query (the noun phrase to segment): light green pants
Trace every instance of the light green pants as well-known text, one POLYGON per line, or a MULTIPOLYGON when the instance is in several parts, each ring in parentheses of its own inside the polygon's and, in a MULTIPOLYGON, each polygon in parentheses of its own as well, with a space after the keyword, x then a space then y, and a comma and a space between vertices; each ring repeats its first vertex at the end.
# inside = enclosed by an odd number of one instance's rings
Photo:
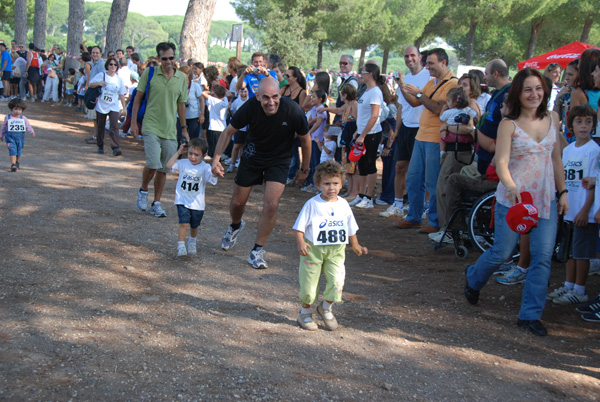
POLYGON ((312 304, 316 302, 318 298, 318 290, 321 271, 323 271, 326 281, 326 287, 323 295, 325 300, 335 302, 341 302, 345 276, 345 244, 325 246, 315 246, 306 239, 305 240, 312 248, 307 256, 300 256, 299 274, 300 290, 299 297, 301 302, 305 304, 312 304))

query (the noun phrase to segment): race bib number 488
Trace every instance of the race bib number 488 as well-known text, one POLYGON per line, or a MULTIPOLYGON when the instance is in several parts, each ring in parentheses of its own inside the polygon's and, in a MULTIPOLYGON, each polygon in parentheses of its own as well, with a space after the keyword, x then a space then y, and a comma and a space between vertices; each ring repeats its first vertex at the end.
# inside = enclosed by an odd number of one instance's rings
POLYGON ((8 122, 8 131, 15 132, 24 132, 26 129, 24 119, 9 119, 8 122))
POLYGON ((341 220, 325 219, 321 222, 317 221, 313 222, 312 229, 313 239, 311 239, 312 243, 316 245, 325 245, 346 244, 348 239, 348 230, 346 220, 341 220))

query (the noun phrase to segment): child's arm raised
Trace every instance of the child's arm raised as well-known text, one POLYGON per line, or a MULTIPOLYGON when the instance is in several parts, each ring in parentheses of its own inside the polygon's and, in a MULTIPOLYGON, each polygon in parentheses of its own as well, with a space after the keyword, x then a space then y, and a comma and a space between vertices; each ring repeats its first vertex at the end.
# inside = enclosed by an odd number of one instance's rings
POLYGON ((365 247, 361 246, 358 242, 357 237, 356 235, 353 235, 349 237, 349 241, 351 245, 353 250, 357 256, 361 256, 363 254, 368 254, 368 249, 365 247))
POLYGON ((312 248, 309 244, 304 241, 304 233, 300 231, 296 230, 295 229, 295 234, 298 247, 298 251, 299 255, 304 256, 308 255, 308 250, 312 250, 312 248))
POLYGON ((179 155, 182 155, 184 150, 184 144, 181 144, 179 148, 175 154, 169 159, 166 165, 167 169, 171 170, 174 164, 175 164, 178 159, 179 155))

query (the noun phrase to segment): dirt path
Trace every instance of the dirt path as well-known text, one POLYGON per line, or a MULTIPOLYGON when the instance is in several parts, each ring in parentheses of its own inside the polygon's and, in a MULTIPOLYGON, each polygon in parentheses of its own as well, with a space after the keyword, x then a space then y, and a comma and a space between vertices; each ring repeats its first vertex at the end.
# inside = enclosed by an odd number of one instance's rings
MULTIPOLYGON (((308 194, 287 188, 279 210, 278 222, 266 248, 269 270, 252 270, 245 261, 253 240, 262 199, 260 188, 252 196, 246 212, 247 227, 235 249, 225 253, 218 247, 228 221, 227 204, 233 187, 231 174, 207 191, 207 207, 199 239, 199 256, 180 260, 174 259, 177 229, 176 210, 173 204, 175 175, 168 178, 163 205, 169 217, 162 220, 136 210, 135 200, 143 162, 142 144, 133 140, 122 141, 123 157, 94 154, 95 146, 84 144, 92 124, 70 109, 33 104, 26 111, 39 137, 27 137, 21 171, 11 174, 6 150, 0 154, 0 220, 2 224, 0 287, 0 396, 8 400, 151 400, 392 401, 409 400, 596 400, 600 394, 600 326, 582 321, 572 308, 548 304, 543 317, 551 335, 540 339, 515 326, 522 287, 506 287, 491 282, 483 291, 479 307, 469 305, 462 294, 464 261, 456 259, 451 247, 435 252, 422 234, 397 230, 375 210, 356 211, 360 240, 371 252, 361 259, 348 252, 344 303, 334 307, 341 327, 338 331, 309 333, 297 328, 297 255, 291 227, 308 194)), ((563 279, 564 266, 553 265, 552 288, 563 279)), ((589 294, 600 292, 599 276, 589 278, 589 294)), ((466 262, 473 262, 478 255, 474 252, 466 262)))

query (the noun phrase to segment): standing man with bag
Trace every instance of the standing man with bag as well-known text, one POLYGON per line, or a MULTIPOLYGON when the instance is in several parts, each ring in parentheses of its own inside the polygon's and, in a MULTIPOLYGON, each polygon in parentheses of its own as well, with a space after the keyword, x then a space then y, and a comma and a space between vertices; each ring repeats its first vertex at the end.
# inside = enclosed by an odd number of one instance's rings
MULTIPOLYGON (((188 96, 187 79, 186 75, 176 70, 174 61, 176 47, 173 43, 161 42, 156 47, 160 68, 155 68, 153 77, 149 86, 146 102, 146 110, 142 130, 146 160, 146 165, 143 170, 142 183, 138 191, 137 207, 144 212, 148 209, 148 186, 154 178, 154 199, 149 212, 156 217, 166 217, 166 213, 161 206, 160 201, 164 187, 168 170, 165 166, 178 147, 176 121, 178 114, 183 136, 189 142, 189 136, 186 123, 185 105, 188 96)), ((131 132, 135 139, 139 132, 137 119, 140 106, 145 95, 150 69, 146 69, 140 78, 133 107, 132 116, 131 132)))

